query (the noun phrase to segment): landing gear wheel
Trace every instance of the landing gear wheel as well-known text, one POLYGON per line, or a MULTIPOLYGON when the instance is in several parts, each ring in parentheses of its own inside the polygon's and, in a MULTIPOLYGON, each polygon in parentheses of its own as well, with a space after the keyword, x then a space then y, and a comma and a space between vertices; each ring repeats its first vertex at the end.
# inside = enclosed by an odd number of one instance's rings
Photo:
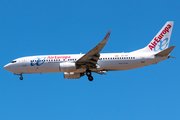
POLYGON ((89 76, 91 76, 91 70, 87 69, 86 71, 86 75, 89 76))
POLYGON ((87 76, 91 76, 91 72, 89 71, 87 71, 86 74, 87 76))
POLYGON ((20 80, 23 80, 23 77, 21 75, 20 80))
POLYGON ((88 76, 89 81, 93 81, 93 77, 92 76, 88 76))
POLYGON ((91 70, 89 70, 89 67, 86 71, 86 75, 87 75, 89 81, 93 81, 93 77, 91 75, 91 70))

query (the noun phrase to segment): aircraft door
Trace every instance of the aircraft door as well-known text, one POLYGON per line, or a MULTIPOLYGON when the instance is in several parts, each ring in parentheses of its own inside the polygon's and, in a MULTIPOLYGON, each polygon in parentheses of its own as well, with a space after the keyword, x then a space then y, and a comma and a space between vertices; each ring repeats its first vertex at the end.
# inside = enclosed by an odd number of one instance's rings
POLYGON ((24 59, 22 63, 22 66, 27 66, 27 63, 25 59, 24 59))
POLYGON ((143 57, 141 57, 141 63, 145 63, 145 58, 143 57))

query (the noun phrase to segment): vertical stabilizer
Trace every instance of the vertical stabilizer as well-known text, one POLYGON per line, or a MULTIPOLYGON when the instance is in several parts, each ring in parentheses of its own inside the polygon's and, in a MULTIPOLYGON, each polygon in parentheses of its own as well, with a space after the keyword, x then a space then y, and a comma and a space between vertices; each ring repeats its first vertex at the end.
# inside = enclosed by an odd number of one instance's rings
POLYGON ((145 48, 135 51, 132 52, 159 52, 166 49, 167 47, 168 49, 169 44, 172 31, 174 22, 172 21, 168 21, 157 34, 152 40, 145 48))

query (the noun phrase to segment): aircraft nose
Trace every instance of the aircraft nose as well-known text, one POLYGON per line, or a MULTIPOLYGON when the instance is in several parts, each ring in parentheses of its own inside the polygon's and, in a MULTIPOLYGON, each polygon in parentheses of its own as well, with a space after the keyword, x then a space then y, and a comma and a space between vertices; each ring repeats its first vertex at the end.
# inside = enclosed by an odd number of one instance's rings
POLYGON ((10 70, 10 65, 8 64, 4 66, 4 69, 8 71, 10 70))

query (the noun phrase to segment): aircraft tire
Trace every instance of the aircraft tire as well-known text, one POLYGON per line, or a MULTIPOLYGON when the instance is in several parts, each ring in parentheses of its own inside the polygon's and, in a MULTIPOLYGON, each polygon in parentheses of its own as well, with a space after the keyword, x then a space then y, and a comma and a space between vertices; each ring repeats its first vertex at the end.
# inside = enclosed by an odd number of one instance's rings
POLYGON ((23 80, 23 77, 20 77, 20 80, 23 80))
POLYGON ((91 71, 87 71, 86 74, 87 76, 91 76, 91 71))
POLYGON ((86 70, 86 74, 88 77, 91 76, 91 70, 89 70, 89 68, 86 70))
POLYGON ((93 77, 92 76, 88 76, 88 80, 91 81, 93 81, 93 77))

